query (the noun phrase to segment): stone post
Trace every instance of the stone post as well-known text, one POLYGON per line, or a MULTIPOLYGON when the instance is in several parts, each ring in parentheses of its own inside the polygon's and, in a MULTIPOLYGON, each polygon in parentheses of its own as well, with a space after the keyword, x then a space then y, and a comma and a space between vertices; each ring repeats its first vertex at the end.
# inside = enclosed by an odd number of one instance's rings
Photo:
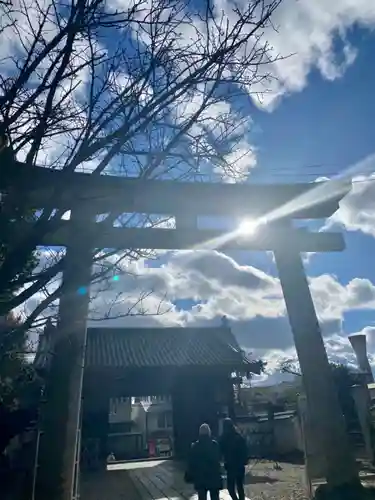
POLYGON ((372 438, 372 432, 370 410, 370 403, 369 392, 366 386, 356 385, 351 388, 352 396, 353 397, 357 413, 364 441, 365 449, 367 457, 373 464, 374 461, 374 454, 372 438))
POLYGON ((357 359, 358 366, 361 371, 365 376, 366 382, 368 384, 374 382, 374 378, 372 372, 367 353, 367 341, 366 334, 355 334, 348 337, 357 359))

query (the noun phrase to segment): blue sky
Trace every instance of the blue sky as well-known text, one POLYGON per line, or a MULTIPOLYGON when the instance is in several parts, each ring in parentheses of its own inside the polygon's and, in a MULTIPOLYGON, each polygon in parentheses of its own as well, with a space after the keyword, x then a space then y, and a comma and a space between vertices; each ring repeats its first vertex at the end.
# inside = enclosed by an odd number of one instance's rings
POLYGON ((356 59, 343 76, 332 81, 325 80, 317 70, 312 70, 308 77, 307 86, 300 92, 283 99, 279 106, 271 113, 264 113, 255 108, 252 112, 254 121, 259 131, 256 135, 258 147, 258 163, 260 170, 271 170, 273 174, 279 169, 295 173, 297 180, 312 179, 315 175, 338 172, 374 152, 372 123, 375 110, 375 100, 373 94, 375 79, 375 68, 373 64, 373 56, 375 48, 375 35, 367 30, 356 29, 351 32, 350 40, 358 51, 356 59))
MULTIPOLYGON (((225 153, 227 161, 236 165, 237 182, 311 182, 320 177, 333 177, 349 169, 353 174, 353 190, 343 201, 339 211, 327 221, 321 221, 322 228, 343 231, 348 249, 339 254, 304 256, 307 275, 330 358, 354 364, 354 357, 347 340, 348 334, 362 331, 368 335, 370 355, 375 362, 375 271, 372 257, 375 253, 375 139, 373 121, 375 113, 375 66, 373 62, 375 47, 375 4, 373 0, 284 0, 274 14, 273 24, 278 30, 266 29, 265 37, 273 48, 273 55, 289 56, 272 62, 266 69, 273 76, 260 103, 255 95, 265 88, 257 83, 242 89, 242 97, 220 96, 220 102, 214 102, 190 132, 194 140, 206 129, 214 136, 213 129, 225 114, 235 121, 243 120, 243 140, 233 154, 225 153)), ((110 322, 119 325, 218 325, 223 314, 227 315, 242 347, 268 361, 268 372, 261 382, 278 380, 277 366, 282 359, 294 356, 293 342, 272 254, 243 252, 227 254, 212 249, 198 252, 190 250, 160 254, 157 260, 126 260, 122 263, 124 274, 111 287, 93 295, 91 316, 98 317, 112 305, 111 311, 120 316, 110 322), (130 307, 134 311, 150 313, 138 318, 123 318, 130 307)), ((204 91, 198 86, 170 107, 160 111, 160 123, 171 116, 180 127, 198 107, 204 91)), ((16 68, 10 64, 9 53, 22 53, 17 36, 12 38, 1 32, 0 51, 1 72, 10 76, 16 68)), ((183 44, 202 35, 195 3, 186 2, 192 21, 181 28, 183 44)), ((69 142, 66 136, 46 146, 39 159, 49 165, 57 158, 63 158, 69 142)), ((88 71, 81 73, 73 104, 83 103, 88 94, 88 71)), ((206 163, 202 168, 224 182, 231 181, 222 165, 206 163)), ((113 87, 122 90, 132 81, 132 75, 123 70, 113 76, 113 87)), ((215 9, 230 17, 233 13, 231 0, 214 0, 215 9)), ((139 95, 139 108, 154 97, 155 90, 148 85, 139 95)), ((108 0, 108 6, 126 10, 134 4, 134 0, 108 0)), ((133 174, 139 164, 127 153, 123 165, 133 174)), ((141 131, 134 141, 137 147, 147 145, 147 134, 141 131)), ((109 52, 119 32, 101 40, 109 52)), ((191 151, 190 138, 186 138, 179 151, 191 151)), ((100 160, 90 158, 83 167, 95 168, 100 160)), ((80 39, 79 55, 84 54, 88 44, 80 39)), ((42 297, 34 297, 28 307, 33 308, 42 297)), ((136 43, 147 44, 147 36, 136 43)), ((248 2, 236 2, 245 9, 248 2)), ((111 167, 121 164, 117 157, 111 167)), ((125 45, 132 35, 128 30, 125 45)), ((115 119, 109 127, 118 125, 115 119)), ((28 127, 27 116, 23 126, 28 127)))
MULTIPOLYGON (((370 30, 353 25, 348 31, 345 42, 356 48, 356 58, 340 76, 328 80, 316 67, 311 66, 302 90, 285 93, 276 106, 269 110, 260 109, 251 101, 245 99, 247 110, 252 119, 251 138, 257 155, 257 164, 252 173, 251 180, 266 182, 289 182, 312 181, 319 176, 332 177, 369 158, 373 165, 370 171, 375 170, 375 160, 371 157, 375 152, 373 120, 375 105, 373 90, 375 86, 375 67, 373 60, 375 45, 375 34, 370 30)), ((347 221, 347 216, 340 215, 333 228, 344 232, 347 248, 343 253, 312 255, 305 264, 308 276, 312 278, 329 277, 346 288, 350 282, 369 290, 358 293, 365 302, 346 307, 337 316, 337 322, 330 318, 334 326, 329 328, 327 348, 330 358, 344 362, 355 363, 346 339, 349 334, 363 331, 368 334, 370 356, 374 353, 375 343, 372 338, 372 327, 375 323, 375 314, 372 285, 375 281, 375 267, 372 262, 375 249, 374 231, 370 228, 361 229, 360 223, 347 221)), ((244 342, 251 351, 264 354, 270 361, 270 366, 275 367, 280 360, 292 354, 293 348, 276 340, 276 334, 289 328, 283 318, 264 319, 260 314, 251 320, 238 322, 233 318, 232 324, 240 339, 249 338, 256 328, 262 335, 271 337, 267 349, 252 349, 251 340, 244 342)), ((270 255, 244 252, 230 255, 241 266, 253 266, 271 276, 277 277, 277 271, 270 255)), ((354 181, 355 189, 366 189, 365 194, 357 196, 363 199, 363 207, 356 202, 352 208, 354 219, 360 218, 361 211, 374 210, 367 203, 367 197, 375 196, 375 191, 370 187, 375 180, 356 177, 354 181)), ((179 309, 190 309, 198 304, 200 300, 180 299, 174 302, 179 309)), ((334 49, 339 62, 343 43, 333 40, 334 49)), ((276 381, 280 378, 273 374, 267 383, 276 381)), ((335 302, 335 294, 328 298, 335 302)), ((288 331, 289 342, 291 337, 288 331)))
MULTIPOLYGON (((256 135, 259 175, 265 177, 270 169, 272 177, 278 168, 288 170, 288 177, 292 181, 311 180, 316 176, 338 173, 375 152, 373 119, 375 111, 375 66, 372 61, 375 48, 375 33, 355 27, 350 34, 350 40, 359 52, 355 61, 345 73, 343 77, 330 81, 325 80, 316 70, 311 72, 305 89, 282 100, 279 106, 272 113, 265 113, 256 109, 253 112, 255 122, 259 128, 256 135)), ((339 280, 344 283, 356 277, 375 280, 375 267, 372 262, 375 249, 374 237, 358 232, 345 231, 347 250, 341 254, 319 255, 314 256, 307 267, 309 275, 318 275, 327 271, 337 276, 339 280)), ((356 311, 345 315, 345 330, 349 333, 355 332, 367 325, 375 322, 375 311, 356 311)))

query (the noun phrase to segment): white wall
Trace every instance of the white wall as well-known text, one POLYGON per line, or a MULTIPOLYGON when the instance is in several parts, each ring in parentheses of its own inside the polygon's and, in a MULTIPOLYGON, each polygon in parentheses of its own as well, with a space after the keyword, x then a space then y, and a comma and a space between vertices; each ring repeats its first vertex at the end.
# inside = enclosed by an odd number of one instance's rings
POLYGON ((163 414, 165 416, 166 412, 167 411, 163 410, 159 412, 148 412, 147 423, 149 433, 151 433, 160 430, 165 430, 172 431, 173 427, 172 420, 172 414, 170 410, 169 409, 170 416, 168 420, 166 417, 164 417, 164 425, 162 426, 159 425, 159 415, 163 414))
POLYGON ((292 453, 296 451, 303 451, 303 446, 301 440, 301 435, 299 423, 297 417, 289 417, 276 419, 270 424, 266 421, 258 422, 239 422, 238 427, 241 433, 248 437, 249 442, 248 443, 249 446, 258 446, 259 434, 257 432, 264 431, 271 425, 273 425, 274 439, 277 453, 284 454, 292 453))
POLYGON ((169 402, 158 405, 151 405, 147 403, 143 403, 133 403, 131 410, 131 418, 134 423, 134 430, 143 434, 145 441, 147 438, 147 434, 160 430, 173 430, 172 417, 172 406, 169 402), (168 427, 159 427, 159 415, 169 412, 171 416, 170 419, 168 427))
POLYGON ((295 452, 296 450, 300 450, 299 434, 298 429, 295 422, 296 418, 292 418, 288 418, 275 420, 274 423, 274 433, 276 445, 277 452, 281 454, 286 454, 295 452))
POLYGON ((131 398, 110 398, 109 419, 109 423, 111 424, 125 422, 130 422, 132 419, 132 413, 131 398))
POLYGON ((136 431, 143 433, 145 433, 146 425, 146 412, 145 408, 142 403, 133 403, 132 407, 131 408, 131 418, 134 423, 136 431))
POLYGON ((370 399, 373 400, 375 399, 375 383, 372 383, 368 384, 369 393, 370 395, 370 399))

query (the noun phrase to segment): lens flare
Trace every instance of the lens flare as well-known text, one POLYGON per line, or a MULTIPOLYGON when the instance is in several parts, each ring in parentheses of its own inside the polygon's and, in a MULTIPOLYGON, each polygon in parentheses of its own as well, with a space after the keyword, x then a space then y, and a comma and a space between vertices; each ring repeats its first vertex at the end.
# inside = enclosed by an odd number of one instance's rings
POLYGON ((246 236, 247 235, 251 235, 255 233, 258 229, 259 225, 259 223, 253 220, 249 219, 245 219, 239 224, 238 229, 239 234, 246 236))

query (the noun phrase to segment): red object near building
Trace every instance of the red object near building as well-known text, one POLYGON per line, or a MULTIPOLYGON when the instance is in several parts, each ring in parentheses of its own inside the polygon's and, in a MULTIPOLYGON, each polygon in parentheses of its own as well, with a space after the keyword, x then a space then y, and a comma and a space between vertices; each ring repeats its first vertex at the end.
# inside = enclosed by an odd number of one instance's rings
POLYGON ((150 440, 148 443, 149 456, 151 457, 155 457, 156 455, 156 444, 154 440, 150 440))

